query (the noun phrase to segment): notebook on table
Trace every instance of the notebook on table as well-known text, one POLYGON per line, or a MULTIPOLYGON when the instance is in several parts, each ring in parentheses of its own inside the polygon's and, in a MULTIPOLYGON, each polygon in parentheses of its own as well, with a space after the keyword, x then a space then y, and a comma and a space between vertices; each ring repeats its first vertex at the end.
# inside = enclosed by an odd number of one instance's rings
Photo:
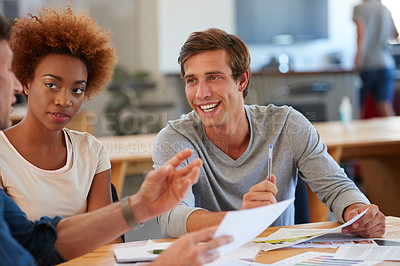
POLYGON ((157 254, 153 254, 152 251, 158 249, 166 249, 171 244, 170 242, 162 243, 157 243, 151 242, 149 245, 149 243, 144 246, 140 247, 128 247, 116 248, 114 249, 114 253, 116 260, 118 263, 127 262, 147 262, 155 260, 159 255, 157 254))

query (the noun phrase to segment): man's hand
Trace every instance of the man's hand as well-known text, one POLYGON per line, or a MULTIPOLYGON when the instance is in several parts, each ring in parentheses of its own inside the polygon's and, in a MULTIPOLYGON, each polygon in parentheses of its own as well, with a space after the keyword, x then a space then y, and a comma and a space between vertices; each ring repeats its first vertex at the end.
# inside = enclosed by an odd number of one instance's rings
POLYGON ((224 236, 216 238, 212 238, 217 227, 210 227, 185 235, 177 240, 154 261, 151 265, 176 266, 184 266, 186 265, 191 266, 202 265, 213 261, 219 257, 218 252, 214 249, 233 241, 232 236, 224 236))
POLYGON ((193 161, 186 166, 179 170, 177 168, 181 163, 192 155, 193 151, 189 149, 178 152, 171 160, 170 160, 164 164, 161 168, 149 172, 146 177, 139 190, 131 199, 135 208, 134 212, 136 218, 139 222, 143 222, 149 219, 159 215, 171 209, 181 202, 191 186, 197 182, 199 175, 199 167, 203 164, 199 158, 193 161))
POLYGON ((351 225, 343 228, 341 233, 345 234, 349 233, 358 235, 362 237, 373 238, 380 237, 384 235, 386 226, 385 221, 385 215, 379 211, 379 207, 373 204, 369 205, 358 203, 350 205, 346 208, 343 217, 345 221, 348 221, 362 212, 366 209, 369 208, 367 212, 360 218, 351 225))
POLYGON ((277 202, 275 197, 278 191, 276 184, 276 177, 273 175, 271 175, 271 181, 266 180, 259 183, 251 187, 248 193, 243 196, 243 200, 242 204, 241 209, 248 209, 272 204, 277 202))

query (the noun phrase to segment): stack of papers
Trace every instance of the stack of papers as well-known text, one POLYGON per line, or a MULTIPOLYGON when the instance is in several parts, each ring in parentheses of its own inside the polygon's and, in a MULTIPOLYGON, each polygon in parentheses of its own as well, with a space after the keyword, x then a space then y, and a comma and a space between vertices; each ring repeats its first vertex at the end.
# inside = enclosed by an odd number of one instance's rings
MULTIPOLYGON (((278 262, 271 265, 294 265, 298 263, 311 263, 315 265, 329 264, 342 265, 373 265, 384 260, 391 260, 400 261, 400 246, 378 246, 374 239, 363 239, 337 233, 340 229, 353 223, 365 214, 366 210, 345 224, 331 229, 298 229, 282 228, 268 237, 260 238, 254 238, 271 225, 286 209, 294 201, 291 199, 271 205, 245 210, 227 212, 223 220, 215 232, 214 237, 226 235, 233 235, 234 242, 218 248, 221 257, 207 266, 244 265, 263 265, 252 262, 256 257, 261 249, 265 251, 291 246, 300 248, 314 245, 318 247, 339 247, 336 253, 307 252, 278 262)), ((127 247, 114 249, 117 262, 141 262, 154 260, 159 255, 151 253, 155 249, 167 249, 172 243, 155 243, 150 240, 144 247, 127 247)))
MULTIPOLYGON (((257 255, 261 247, 250 242, 254 238, 270 226, 286 209, 295 199, 290 199, 278 203, 256 208, 244 210, 227 212, 227 213, 215 232, 214 237, 217 237, 225 235, 232 235, 234 240, 230 243, 224 246, 218 248, 219 253, 222 257, 216 265, 226 265, 224 264, 219 264, 229 260, 236 259, 240 259, 253 260, 257 255)), ((114 251, 117 262, 137 262, 154 260, 158 255, 150 253, 153 249, 163 249, 167 247, 159 246, 167 243, 149 243, 142 247, 136 247, 116 248, 114 251)))

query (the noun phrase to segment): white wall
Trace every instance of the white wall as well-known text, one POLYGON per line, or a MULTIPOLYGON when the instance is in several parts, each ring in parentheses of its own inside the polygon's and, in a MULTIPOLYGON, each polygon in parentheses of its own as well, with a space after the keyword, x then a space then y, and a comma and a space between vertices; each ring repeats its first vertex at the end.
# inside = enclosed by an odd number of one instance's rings
MULTIPOLYGON (((188 36, 193 31, 202 30, 212 27, 219 27, 231 33, 235 33, 235 24, 234 17, 235 9, 234 0, 204 0, 200 1, 194 0, 158 0, 159 8, 158 16, 159 20, 159 53, 160 57, 159 66, 159 70, 164 73, 179 72, 179 67, 177 61, 179 50, 182 45, 188 36)), ((288 54, 293 60, 295 70, 302 71, 319 69, 328 67, 328 60, 327 55, 332 52, 338 52, 342 54, 343 68, 352 68, 356 45, 355 27, 351 19, 353 6, 360 2, 356 0, 328 0, 328 11, 329 39, 310 42, 288 46, 248 46, 252 57, 252 69, 257 70, 269 61, 271 56, 278 56, 282 53, 288 54)))
MULTIPOLYGON (((29 12, 35 13, 38 8, 49 6, 56 8, 62 6, 66 7, 69 3, 73 11, 82 10, 87 10, 90 16, 96 19, 100 26, 104 27, 112 32, 111 37, 117 51, 119 64, 127 68, 127 70, 132 72, 141 70, 142 66, 145 67, 147 62, 153 62, 153 69, 158 69, 157 60, 149 60, 145 62, 141 57, 141 42, 138 41, 142 39, 137 37, 141 34, 140 28, 147 29, 148 24, 142 27, 143 23, 140 16, 141 12, 138 7, 139 0, 119 0, 115 1, 103 0, 20 0, 21 13, 25 16, 29 12)), ((145 10, 146 4, 153 1, 142 1, 145 3, 142 8, 145 10)))
POLYGON ((181 47, 191 32, 205 30, 211 27, 215 27, 220 28, 228 32, 234 32, 234 6, 232 0, 158 0, 159 9, 158 13, 159 39, 159 70, 164 73, 174 73, 179 72, 179 66, 177 62, 179 51, 181 47))
MULTIPOLYGON (((235 22, 234 18, 235 10, 234 0, 113 0, 21 0, 24 10, 31 6, 51 5, 55 6, 69 2, 74 9, 84 8, 89 10, 90 15, 99 21, 99 24, 108 28, 113 32, 112 38, 117 50, 119 58, 119 63, 132 72, 146 70, 157 76, 161 73, 176 73, 180 71, 177 59, 180 48, 191 32, 202 30, 212 27, 217 27, 225 30, 230 33, 235 33, 235 22)), ((292 60, 294 69, 300 71, 304 71, 325 68, 329 66, 327 55, 332 52, 338 52, 342 54, 343 68, 352 68, 356 45, 355 27, 351 19, 353 6, 357 4, 362 0, 328 0, 328 11, 329 39, 310 42, 288 46, 274 46, 270 45, 260 46, 249 46, 252 57, 252 69, 256 71, 270 60, 271 56, 278 56, 282 53, 288 54, 292 60)))
POLYGON ((318 70, 329 67, 328 53, 337 52, 342 55, 342 68, 351 68, 353 65, 353 58, 355 54, 356 44, 356 29, 352 18, 353 6, 359 1, 349 0, 328 0, 328 39, 312 41, 288 46, 249 46, 252 57, 252 66, 253 70, 257 70, 269 61, 272 56, 279 57, 280 53, 285 53, 292 59, 293 69, 299 71, 318 70))

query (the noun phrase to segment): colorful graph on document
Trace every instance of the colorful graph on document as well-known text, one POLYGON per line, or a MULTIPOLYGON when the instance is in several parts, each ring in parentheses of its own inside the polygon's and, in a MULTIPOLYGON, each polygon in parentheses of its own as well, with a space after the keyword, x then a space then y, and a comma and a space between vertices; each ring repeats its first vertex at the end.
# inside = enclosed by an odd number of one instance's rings
POLYGON ((329 265, 342 266, 346 265, 348 266, 371 265, 377 264, 377 261, 367 261, 357 260, 337 259, 333 259, 333 254, 329 253, 313 252, 307 252, 278 262, 271 265, 277 265, 284 266, 288 265, 305 266, 329 265))
POLYGON ((300 242, 306 241, 307 239, 314 238, 318 236, 322 235, 325 233, 320 233, 318 234, 310 235, 292 238, 275 239, 261 238, 255 238, 257 239, 252 241, 255 243, 267 243, 273 245, 281 245, 289 243, 294 244, 300 242))

